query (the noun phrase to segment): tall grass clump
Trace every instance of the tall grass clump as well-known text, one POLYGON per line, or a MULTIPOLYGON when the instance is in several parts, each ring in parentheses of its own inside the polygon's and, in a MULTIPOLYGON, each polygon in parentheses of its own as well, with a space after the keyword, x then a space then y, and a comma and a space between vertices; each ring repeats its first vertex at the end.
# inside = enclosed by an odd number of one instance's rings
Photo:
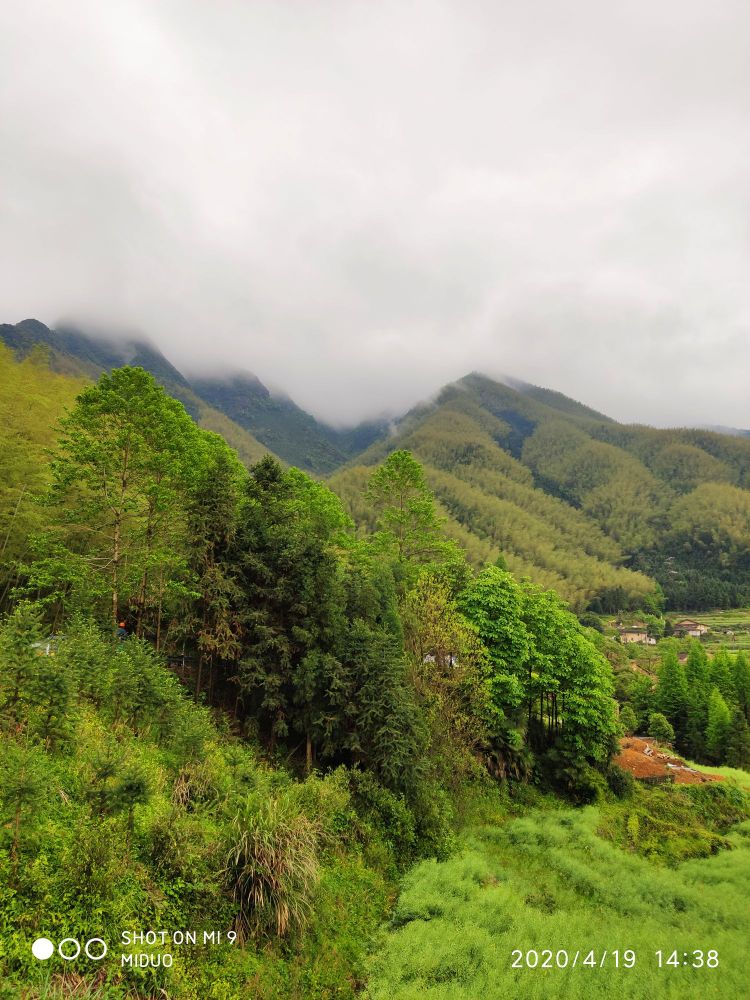
POLYGON ((319 849, 320 831, 318 825, 301 811, 293 795, 288 792, 281 793, 264 801, 254 801, 236 817, 233 826, 233 840, 227 856, 226 876, 238 907, 236 926, 241 938, 271 934, 282 936, 305 927, 310 917, 313 893, 320 877, 319 849))

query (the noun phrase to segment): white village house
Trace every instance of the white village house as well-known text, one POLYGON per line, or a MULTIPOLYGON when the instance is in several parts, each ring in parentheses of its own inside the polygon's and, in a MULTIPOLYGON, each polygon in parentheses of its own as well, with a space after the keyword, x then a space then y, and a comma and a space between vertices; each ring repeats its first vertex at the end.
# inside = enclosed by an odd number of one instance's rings
POLYGON ((700 638, 711 630, 707 625, 690 619, 684 619, 674 624, 673 629, 674 636, 689 636, 695 638, 700 638))
POLYGON ((655 645, 657 641, 655 637, 649 636, 646 625, 637 624, 629 626, 624 626, 619 628, 619 638, 621 643, 626 644, 635 643, 651 645, 655 645))

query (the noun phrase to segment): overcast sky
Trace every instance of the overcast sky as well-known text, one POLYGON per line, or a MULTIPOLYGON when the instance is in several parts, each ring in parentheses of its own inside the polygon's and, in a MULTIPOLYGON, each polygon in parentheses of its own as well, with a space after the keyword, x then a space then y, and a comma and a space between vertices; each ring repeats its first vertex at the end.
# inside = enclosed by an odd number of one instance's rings
POLYGON ((0 322, 34 318, 146 333, 184 370, 247 368, 321 417, 339 422, 402 409, 470 370, 509 374, 558 389, 625 421, 750 425, 750 4, 745 0, 581 0, 361 2, 354 0, 104 0, 25 0, 0 6, 0 322))

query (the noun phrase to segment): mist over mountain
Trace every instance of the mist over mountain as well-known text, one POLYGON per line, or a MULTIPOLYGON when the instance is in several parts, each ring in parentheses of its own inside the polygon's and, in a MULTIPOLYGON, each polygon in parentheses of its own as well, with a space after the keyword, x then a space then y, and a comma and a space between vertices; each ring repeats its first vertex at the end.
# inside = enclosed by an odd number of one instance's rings
POLYGON ((432 399, 418 403, 398 419, 368 422, 348 428, 333 428, 319 421, 286 395, 271 391, 250 371, 186 378, 153 344, 137 339, 104 340, 68 327, 56 332, 32 319, 16 325, 0 325, 0 337, 20 358, 41 351, 44 363, 64 374, 96 378, 101 371, 125 364, 144 367, 205 427, 223 434, 248 465, 269 451, 287 463, 329 479, 357 522, 363 519, 362 495, 373 467, 397 448, 409 449, 423 465, 451 532, 477 567, 501 557, 514 573, 556 590, 575 608, 611 611, 648 602, 657 584, 674 607, 731 606, 750 598, 750 439, 742 434, 700 429, 666 429, 624 424, 553 389, 532 385, 507 374, 498 381, 476 371, 444 386, 432 399))
POLYGON ((290 464, 320 474, 329 473, 387 433, 388 422, 385 418, 338 429, 321 423, 286 396, 272 392, 251 372, 239 372, 222 376, 186 378, 150 341, 130 337, 104 338, 70 327, 52 330, 33 318, 14 325, 0 324, 0 338, 21 358, 40 348, 45 349, 52 370, 95 378, 102 372, 121 365, 139 366, 150 372, 171 395, 180 400, 193 418, 203 426, 223 434, 245 459, 255 460, 268 451, 290 464))

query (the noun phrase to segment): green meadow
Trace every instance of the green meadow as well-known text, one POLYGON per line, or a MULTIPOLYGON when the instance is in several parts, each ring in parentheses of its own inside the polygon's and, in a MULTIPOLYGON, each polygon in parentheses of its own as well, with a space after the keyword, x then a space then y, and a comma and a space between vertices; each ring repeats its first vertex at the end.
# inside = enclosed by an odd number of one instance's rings
POLYGON ((734 823, 723 835, 717 833, 736 812, 729 803, 744 797, 731 785, 721 792, 662 792, 650 803, 646 791, 638 791, 636 805, 592 806, 580 810, 536 809, 501 826, 479 826, 466 835, 463 853, 444 862, 425 861, 407 875, 396 909, 372 963, 368 1000, 527 1000, 615 998, 685 1000, 689 997, 748 998, 747 944, 750 927, 750 822, 734 823), (676 838, 670 820, 690 798, 706 829, 683 830, 676 840, 682 843, 684 860, 666 857, 659 848, 676 838), (683 961, 700 963, 695 950, 704 952, 702 969, 683 966, 683 961), (679 967, 666 964, 676 950, 679 967), (662 950, 663 968, 658 965, 657 951, 662 950))

